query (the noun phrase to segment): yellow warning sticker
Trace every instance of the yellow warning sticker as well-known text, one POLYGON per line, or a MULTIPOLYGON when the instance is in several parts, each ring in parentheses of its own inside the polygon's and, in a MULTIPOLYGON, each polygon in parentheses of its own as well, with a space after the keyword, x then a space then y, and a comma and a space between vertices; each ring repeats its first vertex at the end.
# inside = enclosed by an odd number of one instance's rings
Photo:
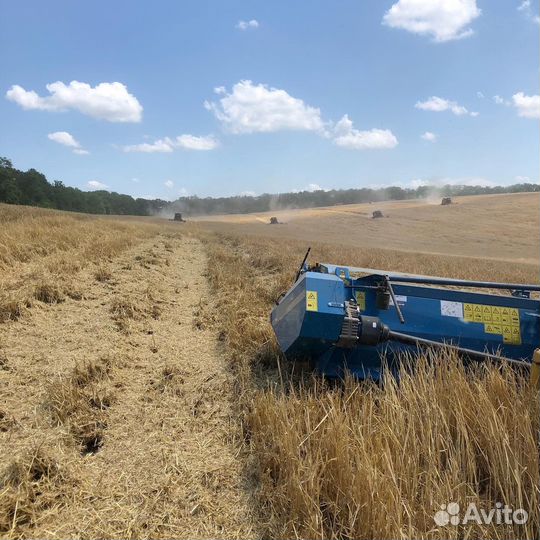
POLYGON ((365 306, 366 302, 365 293, 364 291, 356 291, 355 295, 357 304, 360 311, 365 311, 365 306))
POLYGON ((308 291, 307 289, 306 294, 306 310, 309 311, 318 311, 318 292, 316 291, 308 291))
POLYGON ((486 333, 495 334, 502 334, 502 326, 498 324, 492 323, 486 323, 485 326, 485 331, 486 333))
POLYGON ((498 306, 492 306, 477 304, 471 304, 465 303, 463 307, 463 319, 468 322, 484 323, 484 332, 491 334, 502 335, 504 343, 517 345, 521 344, 520 317, 518 308, 510 308, 498 306))

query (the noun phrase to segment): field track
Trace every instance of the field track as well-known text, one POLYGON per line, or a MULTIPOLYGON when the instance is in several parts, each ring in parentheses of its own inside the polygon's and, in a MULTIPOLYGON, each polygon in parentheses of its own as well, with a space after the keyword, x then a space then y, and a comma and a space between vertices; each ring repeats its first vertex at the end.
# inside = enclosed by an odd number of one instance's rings
MULTIPOLYGON (((62 463, 62 473, 53 490, 53 500, 45 504, 29 534, 33 537, 165 537, 188 538, 253 537, 239 456, 240 429, 232 412, 232 379, 215 333, 205 323, 206 315, 212 315, 212 301, 205 276, 207 259, 199 240, 185 236, 165 241, 159 237, 146 240, 114 260, 109 267, 110 277, 101 282, 83 271, 79 277, 83 299, 35 307, 26 318, 0 325, 0 344, 7 353, 5 369, 0 371, 4 418, 14 422, 9 439, 1 438, 0 455, 34 456, 62 463), (77 366, 106 366, 92 394, 99 396, 96 438, 82 441, 81 426, 51 422, 51 411, 63 410, 71 398, 69 374, 77 366)), ((24 503, 12 523, 22 521, 13 535, 24 534, 24 503)))

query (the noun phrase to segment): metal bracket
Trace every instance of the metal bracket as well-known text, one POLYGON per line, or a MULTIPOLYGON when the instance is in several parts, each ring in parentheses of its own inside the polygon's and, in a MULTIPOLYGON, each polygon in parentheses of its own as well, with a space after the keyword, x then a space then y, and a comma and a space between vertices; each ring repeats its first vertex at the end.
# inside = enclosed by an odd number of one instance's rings
POLYGON ((384 277, 386 284, 387 287, 389 291, 397 313, 399 319, 401 324, 404 324, 405 322, 401 309, 398 303, 391 283, 390 279, 388 275, 385 275, 384 277))
POLYGON ((337 347, 346 348, 354 348, 357 344, 359 339, 358 335, 360 322, 359 317, 358 307, 353 301, 347 301, 345 304, 345 314, 339 339, 336 344, 337 347))

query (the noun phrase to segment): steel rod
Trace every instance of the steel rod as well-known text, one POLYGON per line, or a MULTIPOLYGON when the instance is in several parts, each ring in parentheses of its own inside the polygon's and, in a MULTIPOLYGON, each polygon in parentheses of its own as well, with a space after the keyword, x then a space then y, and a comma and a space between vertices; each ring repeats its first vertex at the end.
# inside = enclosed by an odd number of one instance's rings
POLYGON ((454 345, 418 337, 393 331, 390 331, 388 337, 391 340, 397 341, 405 344, 422 345, 439 348, 446 348, 476 360, 483 361, 487 360, 504 361, 517 366, 530 368, 530 363, 522 360, 517 360, 492 354, 461 347, 454 345))

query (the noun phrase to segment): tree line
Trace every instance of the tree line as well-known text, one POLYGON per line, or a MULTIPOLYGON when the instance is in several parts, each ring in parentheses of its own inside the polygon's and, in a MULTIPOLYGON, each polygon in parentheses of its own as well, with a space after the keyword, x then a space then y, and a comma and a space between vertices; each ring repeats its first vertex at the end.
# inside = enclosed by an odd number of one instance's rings
POLYGON ((9 159, 0 157, 0 202, 12 204, 28 205, 61 210, 98 214, 131 215, 151 215, 159 213, 169 202, 161 200, 147 200, 104 190, 86 191, 64 185, 60 180, 50 183, 44 175, 33 168, 26 171, 21 171, 13 167, 9 159))
POLYGON ((183 197, 171 204, 176 210, 184 212, 188 215, 201 215, 264 212, 273 210, 307 208, 383 201, 388 200, 423 199, 430 197, 441 197, 464 195, 495 194, 540 191, 540 186, 532 183, 522 183, 509 186, 486 187, 481 186, 445 185, 440 187, 424 186, 413 188, 390 187, 375 189, 366 188, 331 190, 305 191, 276 194, 263 194, 259 196, 240 196, 216 198, 183 197))
POLYGON ((188 215, 208 215, 217 214, 261 212, 287 208, 303 208, 383 201, 388 200, 421 199, 434 196, 441 197, 463 195, 492 194, 540 191, 540 185, 528 183, 492 187, 480 186, 447 185, 436 188, 425 186, 414 188, 389 187, 376 189, 366 188, 355 189, 306 191, 276 194, 264 194, 257 196, 208 197, 202 198, 196 196, 182 197, 173 202, 158 199, 154 200, 143 199, 104 190, 86 191, 64 185, 61 181, 49 182, 43 174, 33 169, 21 171, 13 167, 9 159, 0 157, 0 203, 29 205, 63 210, 99 214, 132 215, 157 215, 168 216, 175 212, 182 212, 188 215))

